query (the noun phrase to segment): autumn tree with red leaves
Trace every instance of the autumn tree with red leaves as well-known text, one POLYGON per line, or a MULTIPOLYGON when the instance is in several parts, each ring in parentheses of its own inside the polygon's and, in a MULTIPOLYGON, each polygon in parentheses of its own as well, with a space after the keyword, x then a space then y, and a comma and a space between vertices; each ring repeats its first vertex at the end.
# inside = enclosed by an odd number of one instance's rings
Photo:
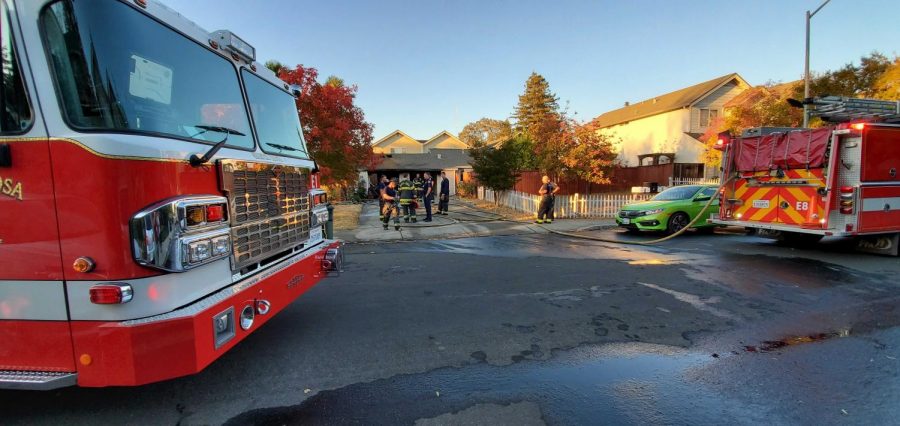
POLYGON ((334 184, 352 188, 356 186, 359 169, 372 169, 378 160, 372 153, 371 145, 373 125, 366 121, 362 110, 354 104, 357 91, 357 86, 347 86, 338 77, 330 77, 326 83, 322 84, 317 81, 318 72, 315 68, 298 65, 292 69, 273 61, 273 66, 278 65, 278 76, 288 84, 300 86, 296 102, 305 139, 310 153, 320 169, 323 185, 334 184))

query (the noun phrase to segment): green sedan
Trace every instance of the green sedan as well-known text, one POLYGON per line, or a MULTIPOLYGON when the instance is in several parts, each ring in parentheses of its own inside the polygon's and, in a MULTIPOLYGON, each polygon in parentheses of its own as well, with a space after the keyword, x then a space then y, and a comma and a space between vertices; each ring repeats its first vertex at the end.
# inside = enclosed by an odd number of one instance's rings
MULTIPOLYGON (((616 224, 631 231, 651 230, 656 231, 664 231, 670 234, 681 230, 695 218, 710 199, 716 196, 717 186, 705 185, 685 185, 666 189, 647 201, 639 202, 623 206, 616 216, 616 224)), ((718 212, 719 199, 715 199, 710 207, 693 227, 698 229, 713 230, 716 225, 707 223, 707 219, 710 215, 718 212)))

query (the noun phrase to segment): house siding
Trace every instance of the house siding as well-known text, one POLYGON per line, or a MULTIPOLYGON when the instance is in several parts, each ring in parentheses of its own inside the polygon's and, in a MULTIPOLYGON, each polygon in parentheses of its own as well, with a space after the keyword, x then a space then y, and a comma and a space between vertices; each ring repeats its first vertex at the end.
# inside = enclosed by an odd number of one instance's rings
POLYGON ((705 97, 694 104, 691 108, 690 133, 702 133, 706 131, 708 127, 700 125, 700 109, 713 109, 718 111, 719 117, 723 116, 724 105, 747 88, 739 84, 734 80, 712 92, 709 96, 705 97))
POLYGON ((619 159, 625 166, 638 166, 638 155, 675 152, 675 163, 691 163, 702 162, 701 157, 704 147, 700 143, 684 133, 684 129, 688 128, 690 119, 690 111, 686 108, 632 121, 627 123, 600 130, 600 132, 612 133, 614 137, 621 140, 615 145, 619 155, 619 159))
POLYGON ((381 142, 377 146, 373 146, 373 153, 378 154, 388 154, 392 153, 391 149, 402 149, 402 153, 410 154, 411 153, 424 153, 423 144, 402 134, 398 133, 381 142))
POLYGON ((426 151, 433 149, 466 149, 469 147, 467 145, 456 138, 448 135, 444 134, 433 139, 427 143, 424 147, 426 151))

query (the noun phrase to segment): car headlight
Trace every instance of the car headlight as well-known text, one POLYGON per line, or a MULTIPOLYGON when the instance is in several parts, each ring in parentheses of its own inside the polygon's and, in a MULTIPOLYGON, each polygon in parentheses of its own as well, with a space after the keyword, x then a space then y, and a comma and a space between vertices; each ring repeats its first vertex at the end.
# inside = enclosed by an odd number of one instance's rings
POLYGON ((652 215, 661 213, 665 211, 665 209, 661 208, 660 209, 656 209, 643 211, 641 212, 641 216, 652 215))

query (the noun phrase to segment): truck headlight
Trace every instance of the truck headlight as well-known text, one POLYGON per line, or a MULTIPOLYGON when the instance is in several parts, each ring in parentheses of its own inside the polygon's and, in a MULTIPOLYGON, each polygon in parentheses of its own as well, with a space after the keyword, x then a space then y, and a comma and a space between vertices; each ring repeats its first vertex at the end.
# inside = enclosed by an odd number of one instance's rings
POLYGON ((170 272, 181 272, 227 256, 230 252, 231 242, 229 225, 224 213, 227 209, 227 199, 219 196, 187 196, 162 201, 146 208, 138 213, 131 219, 130 226, 133 255, 137 263, 145 266, 170 272))

